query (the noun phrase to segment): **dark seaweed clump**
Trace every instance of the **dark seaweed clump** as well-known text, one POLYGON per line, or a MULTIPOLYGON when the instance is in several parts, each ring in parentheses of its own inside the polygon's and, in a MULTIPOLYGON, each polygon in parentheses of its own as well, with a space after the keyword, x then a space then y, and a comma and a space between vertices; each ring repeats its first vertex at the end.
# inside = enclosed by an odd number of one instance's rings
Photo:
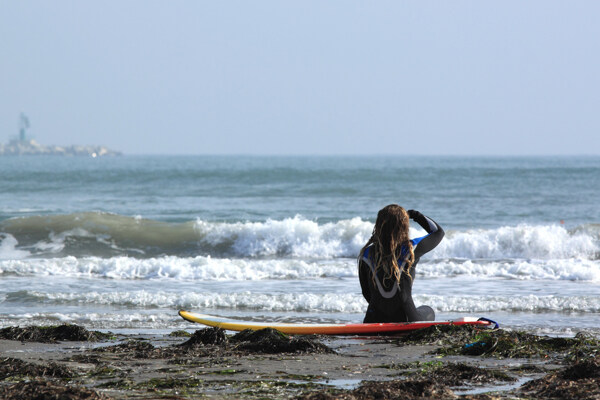
POLYGON ((563 379, 571 380, 590 379, 597 379, 600 386, 600 356, 598 356, 593 359, 586 359, 575 363, 571 366, 562 371, 560 375, 563 379))
POLYGON ((455 398, 454 393, 447 386, 441 385, 432 380, 397 380, 393 381, 365 381, 356 389, 350 391, 340 390, 323 391, 300 396, 297 400, 367 400, 378 399, 382 400, 401 399, 405 400, 420 399, 440 399, 455 398))
POLYGON ((219 328, 206 328, 204 329, 196 330, 187 341, 178 345, 179 346, 188 349, 210 345, 226 345, 228 341, 227 337, 224 330, 219 328))
POLYGON ((578 334, 573 338, 561 338, 535 335, 519 331, 514 331, 482 329, 470 326, 444 325, 439 325, 418 330, 399 339, 399 344, 421 344, 438 345, 443 347, 435 351, 436 354, 445 355, 460 355, 491 356, 499 358, 509 358, 558 357, 570 360, 575 360, 585 357, 593 357, 600 352, 600 340, 585 334, 578 334))
POLYGON ((109 398, 91 389, 77 386, 69 386, 44 380, 32 380, 34 381, 21 382, 8 386, 0 387, 0 398, 7 400, 37 399, 50 400, 108 400, 109 398))
POLYGON ((219 328, 207 328, 195 331, 189 340, 177 346, 186 349, 193 349, 205 346, 217 346, 234 352, 275 354, 280 353, 333 353, 331 349, 317 340, 316 338, 308 336, 289 336, 270 328, 263 329, 255 331, 248 329, 238 333, 231 337, 226 336, 223 330, 219 328))
POLYGON ((467 325, 434 325, 429 327, 417 330, 400 337, 399 339, 399 343, 404 344, 438 344, 438 345, 454 343, 462 343, 471 341, 474 337, 482 332, 482 330, 473 326, 467 325))
POLYGON ((391 399, 436 398, 450 398, 454 397, 452 392, 447 386, 441 385, 438 382, 428 379, 422 380, 414 380, 400 381, 380 382, 368 381, 352 392, 356 399, 391 399))
POLYGON ((48 362, 43 365, 36 364, 9 357, 0 359, 0 381, 10 377, 13 378, 18 376, 41 377, 70 378, 74 376, 73 372, 65 366, 52 362, 48 362))
POLYGON ((540 379, 533 380, 528 382, 521 387, 520 392, 527 396, 532 398, 581 399, 600 399, 600 355, 593 358, 577 361, 567 368, 556 371, 540 379))
POLYGON ((131 339, 117 345, 96 348, 94 351, 99 352, 119 353, 122 352, 145 352, 154 350, 155 348, 151 343, 144 341, 131 339))
POLYGON ((85 328, 72 324, 64 324, 57 326, 48 326, 44 327, 32 326, 22 328, 20 327, 8 327, 0 329, 0 339, 11 340, 16 340, 26 342, 54 343, 58 341, 96 341, 106 339, 111 335, 95 331, 89 331, 85 328))
MULTIPOLYGON (((487 331, 473 338, 473 340, 482 343, 491 343, 492 345, 484 354, 500 358, 561 358, 570 361, 574 361, 581 358, 594 357, 600 349, 600 341, 587 335, 579 334, 572 338, 563 338, 543 336, 538 336, 524 332, 499 330, 495 331, 487 331)), ((457 353, 466 354, 464 345, 460 347, 460 343, 453 348, 449 349, 449 353, 457 353)))
POLYGON ((275 354, 280 353, 334 353, 331 349, 312 336, 289 336, 269 328, 257 331, 245 330, 233 336, 227 336, 224 330, 217 328, 205 328, 195 331, 186 342, 170 346, 158 348, 145 341, 131 340, 120 344, 93 349, 92 352, 111 353, 120 354, 125 357, 132 358, 165 358, 181 356, 211 356, 242 355, 253 353, 275 354))
POLYGON ((497 370, 481 368, 461 363, 449 363, 430 370, 424 373, 425 377, 441 384, 454 387, 464 385, 466 381, 471 384, 480 384, 498 381, 511 382, 517 380, 503 372, 497 370))
POLYGON ((167 336, 174 337, 191 337, 192 335, 188 332, 184 330, 177 330, 172 332, 167 336))
MULTIPOLYGON (((155 359, 189 355, 200 356, 214 356, 221 355, 227 345, 227 339, 223 330, 210 328, 206 328, 195 332, 188 340, 180 344, 164 347, 156 347, 148 341, 131 339, 119 344, 96 348, 90 351, 94 353, 109 353, 117 355, 125 359, 155 359)), ((84 361, 90 356, 83 356, 79 355, 71 358, 75 361, 84 361)))
POLYGON ((409 399, 438 398, 442 399, 451 398, 456 398, 451 388, 468 384, 482 384, 499 381, 512 382, 517 380, 501 371, 476 367, 461 363, 439 364, 435 363, 426 368, 411 374, 407 379, 388 381, 365 381, 358 388, 351 390, 328 390, 304 395, 299 398, 305 400, 340 400, 403 399, 409 399))
POLYGON ((231 338, 232 342, 237 343, 236 349, 252 352, 272 354, 283 353, 334 353, 331 349, 312 337, 308 336, 288 336, 274 329, 268 328, 254 331, 248 329, 238 333, 231 338))
MULTIPOLYGON (((147 358, 155 358, 160 355, 160 350, 155 348, 151 343, 144 341, 131 339, 119 344, 103 347, 93 349, 92 352, 99 353, 111 353, 120 354, 120 355, 138 359, 147 358)), ((79 361, 83 361, 80 357, 79 361)))

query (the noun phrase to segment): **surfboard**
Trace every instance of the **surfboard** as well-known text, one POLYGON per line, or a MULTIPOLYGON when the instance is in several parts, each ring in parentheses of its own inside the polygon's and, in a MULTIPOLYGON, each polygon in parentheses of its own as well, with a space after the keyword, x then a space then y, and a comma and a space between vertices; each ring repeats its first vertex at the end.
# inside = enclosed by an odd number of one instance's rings
POLYGON ((268 328, 272 328, 286 334, 299 334, 304 335, 309 334, 336 335, 401 334, 436 325, 469 325, 483 327, 498 328, 498 324, 491 320, 485 318, 469 317, 464 317, 449 321, 430 321, 403 323, 360 323, 338 324, 312 324, 294 323, 260 322, 237 320, 202 314, 182 310, 178 312, 182 318, 188 321, 232 331, 240 331, 248 329, 257 330, 268 328))

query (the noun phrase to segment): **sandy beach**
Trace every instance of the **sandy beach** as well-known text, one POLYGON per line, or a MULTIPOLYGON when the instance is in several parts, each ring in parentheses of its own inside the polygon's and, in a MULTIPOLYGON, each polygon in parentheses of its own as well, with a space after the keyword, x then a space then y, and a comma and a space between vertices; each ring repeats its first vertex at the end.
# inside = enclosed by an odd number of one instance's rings
POLYGON ((571 338, 546 337, 502 330, 480 330, 469 327, 456 327, 425 329, 403 337, 346 337, 286 336, 271 330, 235 334, 211 328, 197 330, 193 332, 177 331, 167 335, 115 335, 89 331, 73 324, 50 328, 5 328, 0 331, 0 397, 7 399, 27 398, 96 399, 237 399, 282 398, 289 399, 452 398, 575 398, 600 399, 600 340, 587 334, 571 338))

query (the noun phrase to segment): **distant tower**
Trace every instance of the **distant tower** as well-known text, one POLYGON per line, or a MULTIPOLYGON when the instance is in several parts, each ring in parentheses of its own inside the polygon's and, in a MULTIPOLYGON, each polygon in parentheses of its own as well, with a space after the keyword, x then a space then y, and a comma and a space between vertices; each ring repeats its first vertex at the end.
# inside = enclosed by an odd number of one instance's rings
POLYGON ((22 142, 26 141, 26 130, 29 129, 30 125, 29 121, 27 117, 24 113, 20 113, 19 130, 19 141, 22 142))

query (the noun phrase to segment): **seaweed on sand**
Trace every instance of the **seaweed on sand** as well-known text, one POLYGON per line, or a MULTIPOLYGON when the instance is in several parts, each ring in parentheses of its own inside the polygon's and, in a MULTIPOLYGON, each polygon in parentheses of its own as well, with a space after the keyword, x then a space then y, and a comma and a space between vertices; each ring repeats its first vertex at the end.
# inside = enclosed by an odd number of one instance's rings
POLYGON ((423 398, 450 398, 454 397, 452 392, 448 387, 433 380, 427 379, 422 380, 412 380, 400 381, 378 382, 370 381, 366 382, 352 392, 356 399, 395 399, 400 398, 404 399, 423 398))
POLYGON ((44 365, 36 364, 24 361, 16 358, 7 357, 0 359, 0 380, 3 380, 7 378, 13 378, 18 376, 41 377, 71 378, 75 375, 70 369, 63 365, 58 364, 54 362, 49 362, 44 365))
POLYGON ((599 354, 600 340, 583 334, 578 334, 573 338, 561 338, 535 335, 520 331, 509 331, 501 329, 482 329, 470 326, 440 325, 421 329, 398 339, 398 344, 425 344, 443 346, 435 351, 435 354, 446 355, 482 355, 506 358, 561 357, 567 359, 575 359, 592 356, 599 354))
POLYGON ((206 328, 204 329, 195 331, 189 340, 177 346, 186 349, 192 349, 200 347, 216 345, 234 352, 243 352, 275 354, 278 353, 332 353, 333 351, 328 347, 320 342, 316 338, 309 336, 289 336, 274 329, 268 328, 255 331, 248 329, 238 333, 230 337, 226 336, 223 330, 219 328, 206 328))
POLYGON ((192 334, 188 340, 178 345, 178 346, 183 348, 188 349, 210 345, 227 345, 228 339, 226 335, 224 330, 219 328, 206 328, 197 330, 192 334))
MULTIPOLYGON (((215 328, 206 328, 195 332, 186 342, 165 347, 156 347, 151 343, 147 341, 135 339, 131 339, 119 344, 103 347, 95 348, 90 352, 99 353, 110 353, 118 355, 126 359, 151 359, 170 358, 180 356, 189 356, 200 357, 221 355, 227 351, 227 339, 223 330, 215 328)), ((83 361, 83 358, 79 357, 75 361, 83 361)))
POLYGON ((268 354, 285 353, 335 353, 330 348, 323 344, 316 338, 309 336, 289 336, 269 328, 257 331, 245 330, 233 336, 227 336, 224 330, 217 328, 204 328, 194 332, 186 342, 165 347, 155 347, 149 342, 137 340, 130 340, 120 344, 93 349, 92 352, 112 353, 121 354, 126 357, 137 358, 167 358, 181 356, 190 356, 199 357, 214 356, 243 355, 251 353, 264 353, 268 354))
POLYGON ((429 398, 438 398, 442 399, 455 398, 454 393, 446 386, 425 378, 424 380, 406 380, 384 381, 364 381, 361 386, 353 390, 328 390, 311 393, 299 396, 297 400, 368 400, 377 399, 384 400, 401 399, 405 400, 429 398))
POLYGON ((8 386, 4 386, 0 387, 0 398, 7 400, 38 399, 82 400, 108 400, 109 398, 91 389, 77 386, 70 386, 43 380, 33 380, 31 381, 21 382, 8 386))
POLYGON ((532 398, 555 398, 600 399, 600 356, 577 361, 572 365, 564 369, 559 370, 547 375, 543 378, 530 381, 525 384, 521 387, 520 392, 525 395, 532 398))
POLYGON ((156 349, 151 343, 144 341, 131 339, 116 345, 96 348, 91 350, 92 352, 101 353, 112 353, 126 355, 130 357, 138 359, 145 358, 156 358, 160 353, 159 349, 156 349))
MULTIPOLYGON (((566 360, 572 360, 597 354, 600 347, 600 341, 596 339, 583 335, 579 334, 572 338, 564 338, 533 335, 525 332, 497 330, 498 331, 487 331, 473 339, 481 342, 494 343, 494 346, 486 354, 492 355, 499 358, 562 358, 566 360)), ((461 346, 463 347, 451 349, 450 352, 460 353, 465 354, 465 345, 461 346)))
POLYGON ((468 325, 434 325, 426 328, 416 330, 398 338, 398 343, 403 344, 436 344, 438 345, 454 343, 463 343, 471 340, 483 331, 482 329, 468 325))
POLYGON ((466 383, 472 384, 473 383, 479 384, 493 382, 497 381, 512 382, 516 381, 516 378, 510 376, 505 373, 498 370, 484 368, 468 365, 464 363, 449 363, 429 370, 424 373, 425 377, 441 384, 453 387, 464 385, 466 383))
POLYGON ((327 390, 306 394, 299 398, 303 400, 328 400, 339 399, 350 400, 385 399, 407 399, 438 398, 443 399, 456 398, 451 388, 471 384, 484 384, 499 381, 515 381, 516 379, 500 371, 471 366, 461 363, 440 364, 434 363, 432 367, 415 372, 407 379, 388 381, 364 381, 358 388, 351 390, 327 390))
POLYGON ((242 350, 251 352, 272 354, 281 353, 333 353, 334 351, 311 336, 289 336, 271 328, 256 330, 258 331, 245 330, 235 335, 231 338, 232 342, 237 343, 236 350, 242 350))
POLYGON ((111 335, 95 331, 90 331, 80 326, 72 324, 64 324, 56 326, 30 326, 22 328, 20 327, 8 327, 0 329, 0 339, 28 342, 54 343, 58 341, 96 341, 106 339, 111 335))

